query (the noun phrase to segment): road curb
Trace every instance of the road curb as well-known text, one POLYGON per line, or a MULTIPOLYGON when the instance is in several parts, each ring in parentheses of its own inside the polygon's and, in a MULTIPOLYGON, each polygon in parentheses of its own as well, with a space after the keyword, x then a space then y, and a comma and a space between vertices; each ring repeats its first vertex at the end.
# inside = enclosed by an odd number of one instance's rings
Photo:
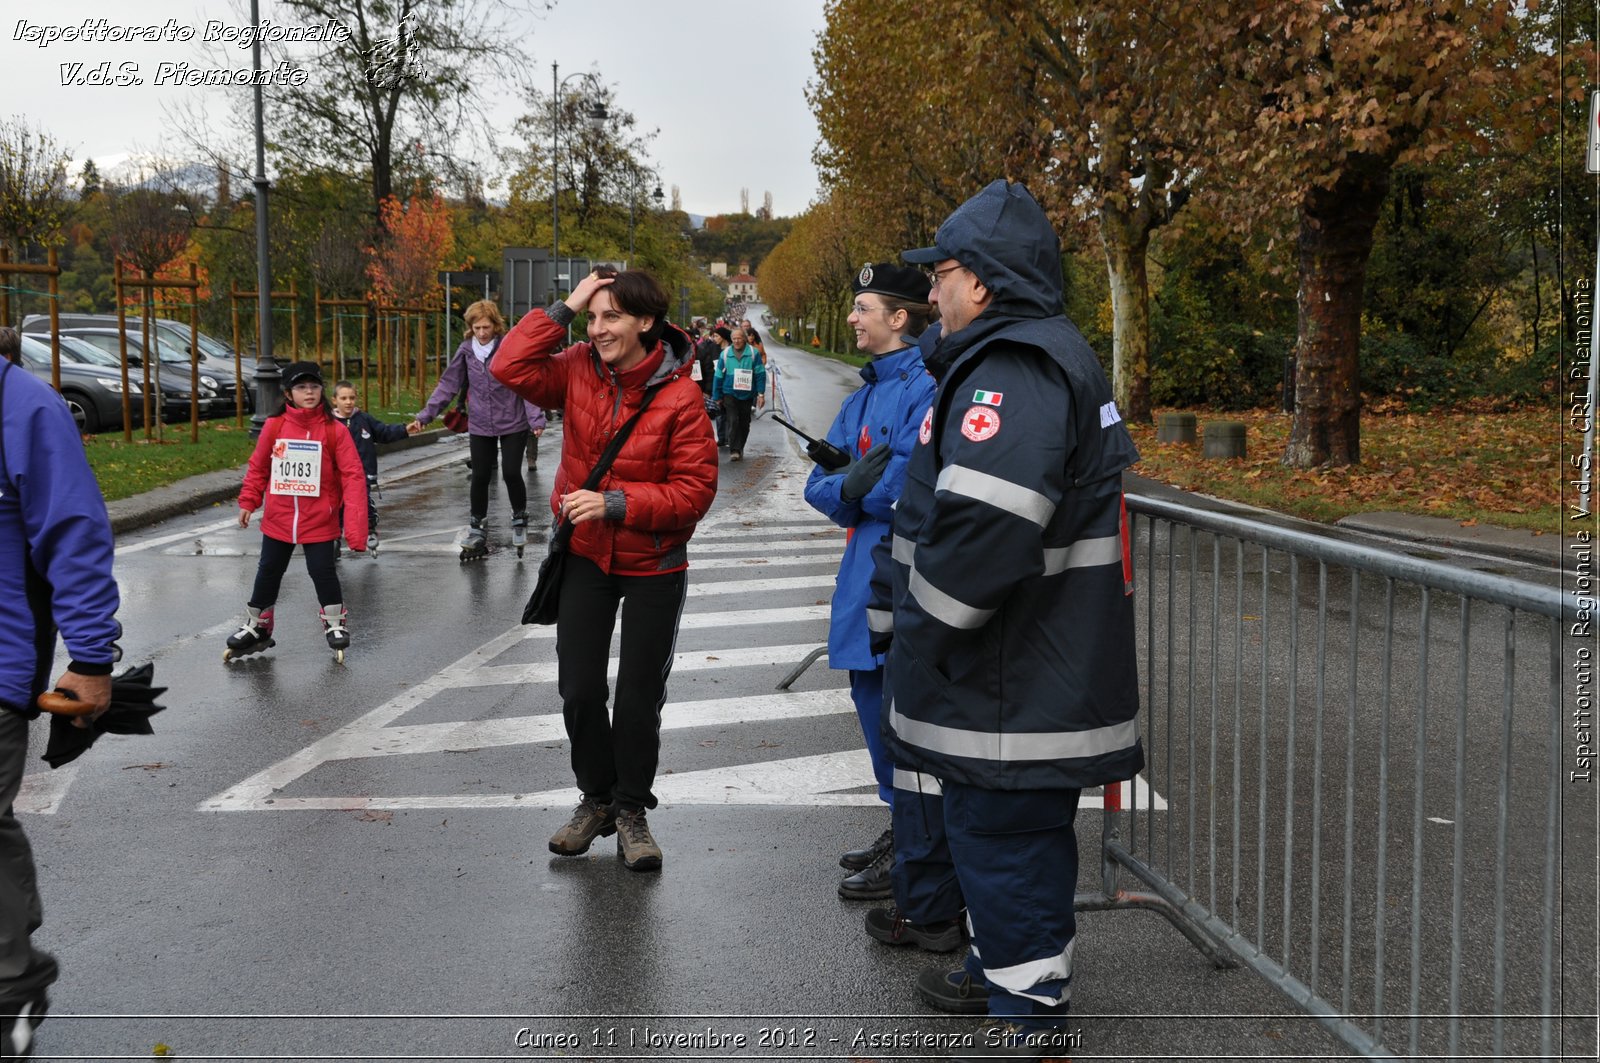
MULTIPOLYGON (((199 511, 237 498, 246 466, 203 473, 135 496, 106 503, 114 534, 121 534, 149 526, 171 518, 199 511)), ((434 429, 395 442, 377 445, 380 454, 429 445, 452 433, 442 429, 434 429)))

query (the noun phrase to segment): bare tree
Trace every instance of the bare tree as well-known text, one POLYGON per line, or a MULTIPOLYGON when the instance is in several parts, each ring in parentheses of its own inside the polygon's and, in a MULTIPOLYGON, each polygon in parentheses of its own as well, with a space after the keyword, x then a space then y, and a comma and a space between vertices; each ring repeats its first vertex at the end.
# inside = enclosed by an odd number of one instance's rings
POLYGON ((71 155, 41 129, 30 128, 21 117, 0 120, 0 241, 19 259, 30 244, 51 245, 60 243, 62 226, 71 209, 67 186, 67 166, 71 155))
MULTIPOLYGON (((527 35, 513 28, 510 16, 515 10, 549 10, 552 0, 508 4, 500 0, 281 0, 285 22, 312 24, 330 19, 349 31, 348 39, 322 44, 314 62, 297 61, 310 77, 305 85, 277 88, 272 103, 275 149, 305 165, 329 165, 350 170, 354 161, 363 164, 370 181, 373 211, 408 178, 441 174, 458 186, 463 173, 489 154, 492 145, 481 142, 459 151, 458 141, 488 127, 482 102, 489 89, 517 80, 530 61, 518 42, 527 35), (428 169, 428 174, 405 173, 408 164, 428 169)), ((276 47, 274 58, 296 61, 288 50, 276 47)))

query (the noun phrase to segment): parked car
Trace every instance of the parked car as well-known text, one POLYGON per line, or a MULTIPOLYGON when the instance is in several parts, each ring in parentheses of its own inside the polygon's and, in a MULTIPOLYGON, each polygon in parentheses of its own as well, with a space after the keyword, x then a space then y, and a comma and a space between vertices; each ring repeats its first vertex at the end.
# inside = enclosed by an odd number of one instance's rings
MULTIPOLYGON (((186 359, 189 353, 190 327, 188 322, 165 318, 151 318, 151 324, 157 331, 160 348, 170 347, 186 359)), ((234 352, 230 345, 205 333, 198 333, 202 368, 222 368, 231 372, 234 367, 234 352)), ((63 330, 83 328, 117 328, 118 320, 116 314, 59 314, 58 327, 63 330)), ((20 330, 26 333, 49 334, 50 324, 48 316, 35 314, 25 317, 20 330)), ((248 385, 255 370, 255 359, 240 353, 239 370, 248 385)), ((126 318, 131 335, 142 335, 141 318, 134 316, 126 318)))
MULTIPOLYGON (((154 362, 151 367, 154 379, 158 381, 162 392, 163 420, 169 423, 187 421, 189 417, 190 395, 190 367, 186 357, 182 362, 154 362)), ((235 400, 231 389, 224 395, 220 390, 220 382, 209 371, 200 373, 199 411, 202 418, 227 416, 234 412, 235 400)), ((69 334, 64 332, 63 339, 76 338, 98 349, 107 366, 121 370, 119 336, 115 330, 93 329, 78 329, 69 334)), ((137 373, 130 372, 130 378, 136 374, 142 379, 143 354, 138 336, 130 334, 128 338, 128 358, 130 367, 138 369, 137 373)))
MULTIPOLYGON (((76 360, 63 342, 60 369, 60 392, 83 435, 123 427, 121 370, 76 360)), ((52 354, 50 344, 35 336, 24 335, 21 340, 21 367, 47 383, 52 383, 52 354)), ((140 384, 130 379, 128 386, 133 425, 143 427, 143 398, 140 384)))

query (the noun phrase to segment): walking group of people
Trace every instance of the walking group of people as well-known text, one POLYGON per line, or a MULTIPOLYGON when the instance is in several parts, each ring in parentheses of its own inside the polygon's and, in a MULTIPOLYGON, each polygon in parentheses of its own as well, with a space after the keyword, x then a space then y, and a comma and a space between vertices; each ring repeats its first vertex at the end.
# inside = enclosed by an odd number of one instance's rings
POLYGON ((767 382, 767 354, 761 336, 746 317, 734 324, 721 320, 698 328, 695 346, 695 363, 691 368, 691 378, 701 386, 708 414, 713 418, 719 448, 730 451, 730 461, 742 461, 754 412, 764 407, 767 382))
MULTIPOLYGON (((991 1015, 972 1054, 1038 1060, 1063 1049, 1073 970, 1076 814, 1082 789, 1129 780, 1141 767, 1130 553, 1120 474, 1138 458, 1094 353, 1064 314, 1059 239, 1024 187, 1000 179, 963 204, 938 228, 933 245, 859 271, 849 321, 870 361, 826 436, 853 459, 845 468, 812 470, 805 499, 850 533, 838 573, 828 644, 831 666, 845 670, 890 826, 874 842, 843 854, 842 898, 893 900, 865 915, 864 931, 879 943, 945 952, 970 944, 962 966, 924 971, 915 992, 942 1011, 991 1015)), ((472 332, 408 431, 418 431, 460 392, 471 391, 472 526, 485 522, 487 484, 498 455, 515 520, 526 521, 521 452, 544 407, 563 410, 565 434, 550 501, 557 527, 570 524, 569 551, 557 591, 558 688, 580 802, 548 842, 552 853, 574 857, 612 834, 628 870, 657 871, 664 856, 650 829, 662 711, 687 589, 688 543, 718 490, 718 435, 737 461, 764 388, 765 360, 748 322, 713 326, 696 339, 667 320, 668 294, 646 271, 598 269, 552 307, 528 313, 508 330, 491 304, 468 310, 472 332), (606 682, 610 644, 621 617, 617 682, 606 682), (567 326, 586 311, 587 339, 566 346, 567 326), (709 407, 728 417, 715 431, 709 407)), ((56 683, 98 707, 107 700, 116 600, 108 522, 79 446, 65 407, 43 401, 38 383, 17 372, 0 377, 0 551, 19 562, 0 567, 0 738, 0 920, 0 1009, 8 1053, 38 1024, 55 964, 28 944, 39 910, 26 843, 11 813, 32 709, 59 625, 74 661, 56 683), (93 495, 78 515, 37 501, 42 468, 49 490, 93 495), (56 589, 51 602, 36 596, 27 569, 56 589)), ((240 496, 240 525, 264 504, 262 554, 244 633, 271 631, 270 611, 293 545, 303 545, 331 643, 345 626, 333 542, 365 550, 371 525, 361 444, 383 437, 338 390, 330 408, 315 363, 285 369, 286 410, 264 430, 240 496)))

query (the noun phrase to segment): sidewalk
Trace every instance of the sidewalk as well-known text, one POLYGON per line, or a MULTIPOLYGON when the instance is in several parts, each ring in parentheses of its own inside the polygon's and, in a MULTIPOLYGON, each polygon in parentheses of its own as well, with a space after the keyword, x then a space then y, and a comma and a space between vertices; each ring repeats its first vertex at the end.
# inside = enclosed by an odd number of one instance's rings
MULTIPOLYGON (((106 503, 114 534, 120 534, 135 530, 237 498, 244 474, 244 466, 197 475, 141 494, 106 503)), ((378 445, 379 455, 430 444, 452 433, 442 429, 432 429, 393 443, 378 445)))

